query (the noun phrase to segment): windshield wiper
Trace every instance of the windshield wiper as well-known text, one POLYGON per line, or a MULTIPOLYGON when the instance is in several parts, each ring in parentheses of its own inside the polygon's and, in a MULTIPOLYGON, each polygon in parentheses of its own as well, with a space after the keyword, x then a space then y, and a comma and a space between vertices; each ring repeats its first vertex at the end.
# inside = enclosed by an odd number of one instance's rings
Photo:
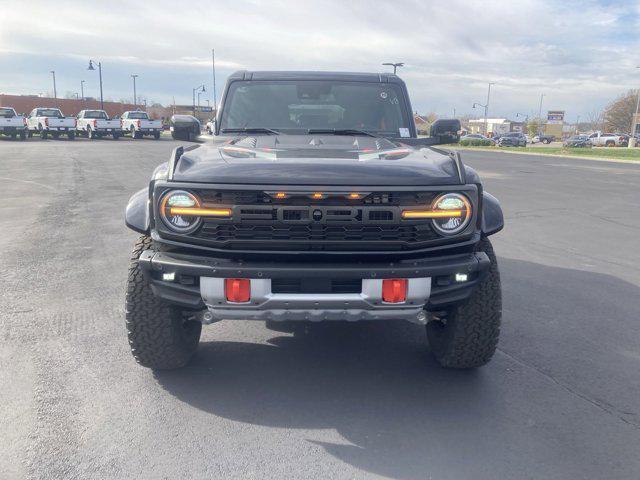
POLYGON ((257 127, 255 128, 233 128, 221 129, 222 133, 263 133, 279 135, 281 133, 276 130, 268 128, 257 127))
POLYGON ((363 130, 355 129, 309 129, 306 134, 322 134, 345 135, 359 135, 368 136, 376 138, 380 138, 379 136, 371 132, 363 130))

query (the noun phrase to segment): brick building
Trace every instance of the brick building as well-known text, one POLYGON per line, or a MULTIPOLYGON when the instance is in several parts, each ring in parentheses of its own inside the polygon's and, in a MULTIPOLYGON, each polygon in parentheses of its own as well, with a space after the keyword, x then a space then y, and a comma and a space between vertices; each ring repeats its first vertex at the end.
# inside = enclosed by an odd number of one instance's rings
MULTIPOLYGON (((53 107, 58 108, 67 116, 76 116, 79 111, 86 109, 101 109, 101 105, 99 100, 91 99, 68 99, 40 97, 33 95, 12 95, 0 94, 0 107, 13 107, 17 113, 28 114, 33 109, 39 107, 53 107)), ((104 102, 104 109, 110 117, 120 116, 124 111, 135 110, 142 107, 126 103, 114 102, 104 102)), ((169 117, 171 113, 169 109, 150 107, 148 112, 151 118, 155 118, 159 119, 168 116, 163 114, 166 109, 169 117)))

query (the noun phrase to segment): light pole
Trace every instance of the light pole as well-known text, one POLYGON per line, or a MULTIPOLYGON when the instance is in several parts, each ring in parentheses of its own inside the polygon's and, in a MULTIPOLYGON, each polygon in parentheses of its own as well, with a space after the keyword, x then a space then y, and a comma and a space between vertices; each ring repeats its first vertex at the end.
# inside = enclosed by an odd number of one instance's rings
POLYGON ((53 88, 54 98, 57 99, 57 92, 56 85, 55 70, 54 72, 53 70, 49 72, 52 74, 53 82, 53 88))
MULTIPOLYGON (((631 138, 636 138, 633 136, 637 133, 635 131, 637 127, 637 120, 636 120, 638 116, 640 105, 640 89, 638 89, 637 92, 637 100, 636 105, 635 114, 632 119, 631 132, 631 138)), ((640 68, 640 66, 636 66, 636 70, 640 68)), ((629 143, 631 146, 631 139, 629 143)), ((635 140, 633 142, 635 146, 635 140)))
MULTIPOLYGON (((102 73, 101 66, 101 62, 98 62, 99 79, 100 87, 100 93, 101 109, 104 110, 103 92, 102 73)), ((91 71, 95 70, 94 64, 94 60, 90 60, 89 63, 88 70, 92 70, 91 71)))
POLYGON ((538 120, 539 121, 538 126, 538 134, 542 133, 541 132, 542 118, 541 116, 543 99, 546 94, 542 93, 540 97, 539 107, 539 111, 538 120))
POLYGON ((204 92, 198 92, 197 95, 197 105, 199 111, 200 109, 200 95, 204 92))
POLYGON ((580 115, 577 115, 576 124, 576 128, 575 133, 578 134, 579 132, 579 125, 580 115))
POLYGON ((81 80, 81 97, 84 102, 84 86, 85 80, 81 80))
POLYGON ((79 98, 79 96, 78 92, 75 92, 76 100, 80 99, 79 98))
POLYGON ((382 65, 387 66, 392 66, 394 70, 393 72, 395 76, 398 67, 403 67, 404 65, 404 63, 400 62, 394 63, 388 62, 386 63, 382 63, 382 65))
POLYGON ((136 74, 132 74, 131 76, 133 80, 133 101, 134 107, 137 106, 137 102, 136 83, 136 78, 139 76, 136 74))
MULTIPOLYGON (((487 108, 488 106, 486 104, 482 104, 478 102, 474 102, 472 108, 475 109, 477 105, 484 108, 485 116, 485 120, 487 116, 487 108)), ((486 120, 485 121, 485 135, 487 134, 487 130, 486 132, 487 127, 486 120)))
POLYGON ((214 109, 216 109, 216 115, 217 113, 217 98, 216 85, 215 64, 215 52, 213 48, 212 51, 212 60, 213 80, 213 91, 214 109))
POLYGON ((193 103, 193 114, 195 117, 196 107, 196 101, 195 96, 197 91, 205 92, 206 90, 205 85, 203 84, 199 86, 192 89, 193 103))
POLYGON ((488 113, 489 109, 490 99, 491 86, 496 84, 494 83, 496 82, 489 82, 488 85, 488 89, 486 105, 485 110, 485 135, 488 136, 488 113))

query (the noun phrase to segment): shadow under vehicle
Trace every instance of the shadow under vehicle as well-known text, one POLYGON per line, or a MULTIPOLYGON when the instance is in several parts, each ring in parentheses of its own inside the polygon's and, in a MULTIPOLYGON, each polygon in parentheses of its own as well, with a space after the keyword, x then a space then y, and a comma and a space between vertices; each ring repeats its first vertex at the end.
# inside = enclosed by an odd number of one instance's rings
MULTIPOLYGON (((444 367, 471 368, 486 364, 496 351, 501 319, 501 284, 496 258, 489 237, 503 228, 503 215, 499 202, 484 189, 477 173, 463 163, 459 154, 437 148, 450 134, 418 139, 406 85, 398 76, 386 74, 314 72, 238 72, 229 77, 211 142, 175 149, 168 162, 157 167, 148 186, 132 196, 125 213, 127 226, 142 234, 133 250, 126 301, 126 320, 132 353, 140 364, 159 370, 187 365, 199 342, 202 325, 225 319, 294 322, 406 320, 424 327, 435 359, 444 367)), ((173 133, 177 137, 180 117, 172 117, 173 133)), ((186 119, 185 130, 193 135, 195 122, 186 119)))

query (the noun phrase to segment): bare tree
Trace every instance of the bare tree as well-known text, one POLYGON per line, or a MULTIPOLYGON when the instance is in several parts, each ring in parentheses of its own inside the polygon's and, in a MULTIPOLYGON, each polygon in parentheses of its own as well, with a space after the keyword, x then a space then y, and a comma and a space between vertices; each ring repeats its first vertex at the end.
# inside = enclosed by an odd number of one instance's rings
POLYGON ((638 92, 637 90, 629 90, 627 93, 619 97, 607 106, 604 111, 603 116, 605 129, 614 132, 629 132, 631 128, 633 116, 635 112, 638 92))
POLYGON ((587 114, 588 122, 588 130, 604 130, 604 124, 603 120, 604 116, 604 112, 599 110, 593 110, 587 114))

